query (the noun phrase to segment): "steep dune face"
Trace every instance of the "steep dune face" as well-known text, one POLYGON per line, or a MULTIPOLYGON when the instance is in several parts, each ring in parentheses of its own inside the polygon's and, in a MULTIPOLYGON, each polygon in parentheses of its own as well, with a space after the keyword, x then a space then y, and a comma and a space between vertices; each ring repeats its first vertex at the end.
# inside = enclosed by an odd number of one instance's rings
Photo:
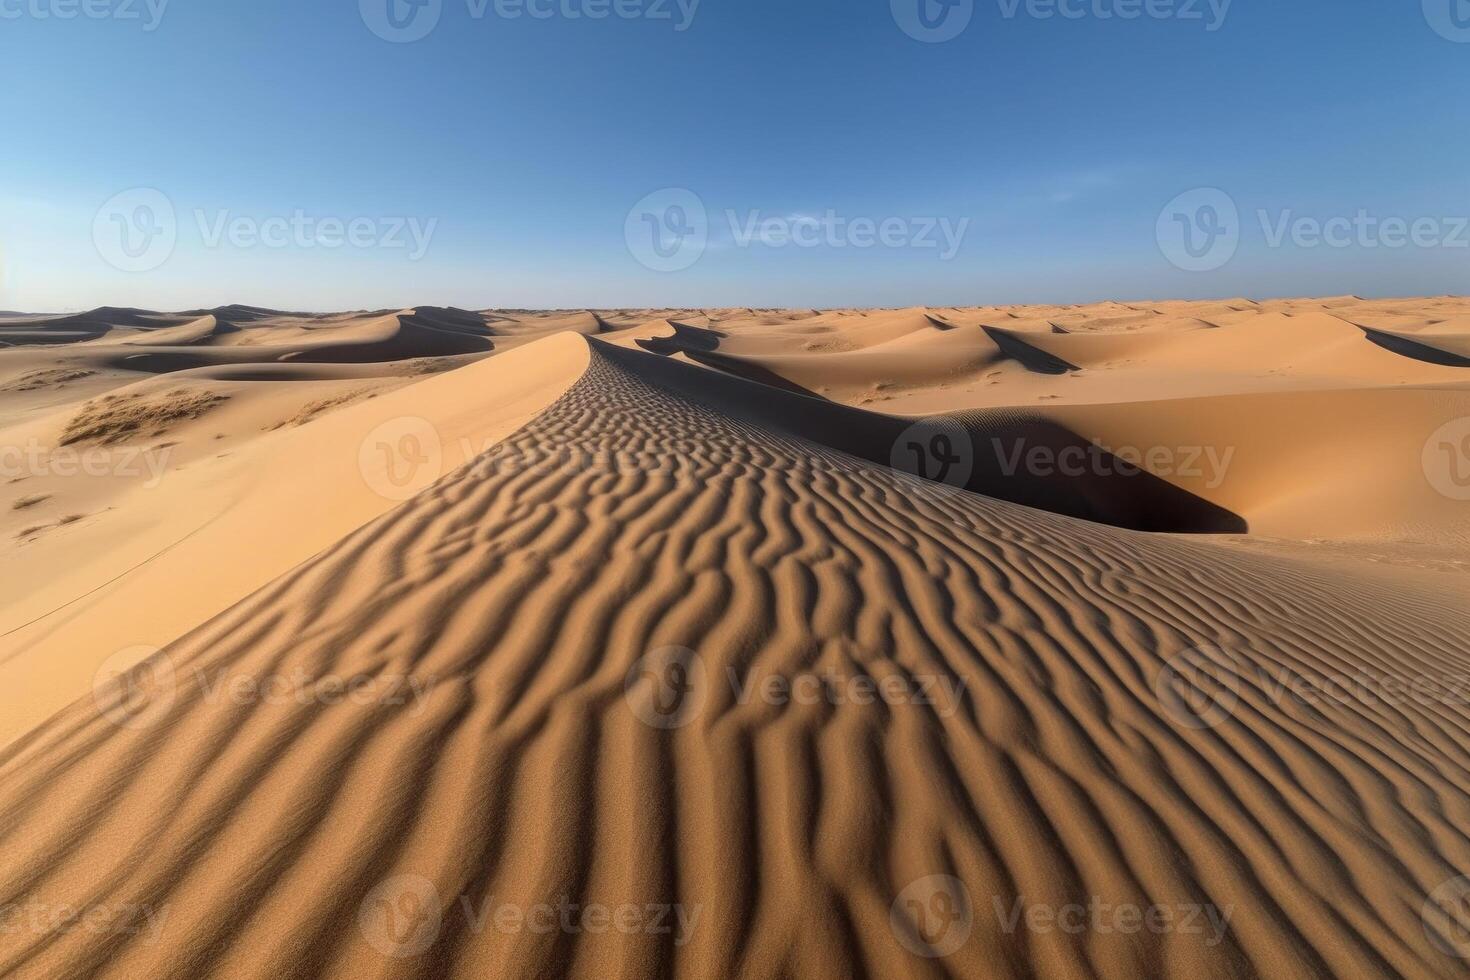
POLYGON ((17 976, 273 977, 1006 977, 1463 976, 1454 880, 1470 868, 1470 710, 1445 692, 1464 669, 1470 619, 1462 603, 1405 588, 1385 602, 1378 581, 1096 525, 916 479, 793 433, 744 381, 700 392, 669 364, 577 339, 587 360, 579 381, 514 435, 41 725, 0 756, 0 905, 132 911, 134 927, 0 932, 0 973, 17 976))
POLYGON ((1159 468, 1177 488, 1239 516, 1254 534, 1301 540, 1432 541, 1459 549, 1470 546, 1470 518, 1464 497, 1448 493, 1461 466, 1470 478, 1470 451, 1460 459, 1459 447, 1435 432, 1458 432, 1458 419, 1470 418, 1470 383, 1450 385, 1262 392, 1165 401, 1040 407, 1034 412, 1088 441, 1124 453, 1123 447, 1156 447, 1165 450, 1159 468))
MULTIPOLYGON (((868 461, 984 495, 1110 525, 1142 530, 1205 534, 1246 531, 1246 521, 1229 511, 1140 469, 1131 469, 1072 430, 1037 412, 1011 410, 955 414, 914 419, 859 410, 813 398, 800 391, 765 390, 772 382, 760 386, 692 369, 685 364, 607 348, 603 355, 680 395, 782 432, 868 461), (1078 473, 1033 470, 1022 460, 1039 449, 1067 461, 1077 454, 1090 462, 1078 473)), ((763 381, 762 376, 728 365, 735 377, 763 381)), ((690 354, 695 363, 711 363, 706 355, 690 354)), ((854 355, 835 354, 832 359, 843 360, 854 355)))
POLYGON ((123 336, 148 330, 173 328, 197 318, 188 314, 168 315, 130 309, 100 308, 89 312, 62 316, 54 315, 37 316, 18 314, 6 317, 0 325, 0 347, 18 347, 80 343, 93 341, 110 336, 123 336))
POLYGON ((1450 333, 1432 333, 1428 332, 1412 333, 1370 329, 1365 331, 1369 339, 1380 346, 1399 354, 1431 363, 1463 368, 1470 367, 1470 334, 1460 332, 1450 333))
MULTIPOLYGON (((544 408, 583 372, 587 346, 576 337, 545 338, 509 354, 403 386, 332 386, 333 397, 302 405, 298 385, 320 395, 323 388, 311 382, 182 383, 166 378, 144 383, 138 402, 119 396, 121 406, 179 404, 181 391, 192 390, 231 400, 192 425, 204 433, 173 429, 169 449, 111 456, 131 467, 80 481, 75 473, 30 476, 21 485, 28 496, 42 498, 24 518, 39 527, 52 512, 88 515, 61 535, 45 531, 0 548, 0 574, 14 582, 0 611, 0 745, 25 732, 73 699, 124 636, 128 645, 167 643, 401 502, 497 442, 544 408), (209 433, 235 432, 234 439, 211 439, 209 433)), ((53 417, 4 434, 15 445, 56 443, 63 422, 53 417)), ((78 452, 98 454, 98 447, 82 446, 78 452)))
POLYGON ((1470 958, 1470 619, 1464 548, 1470 537, 1470 302, 1336 299, 922 310, 389 311, 298 315, 235 305, 172 315, 119 309, 0 322, 0 736, 0 975, 27 977, 1020 977, 1465 976, 1470 958), (95 457, 96 475, 59 465, 95 457))
POLYGON ((491 330, 481 313, 428 307, 402 311, 328 316, 274 313, 233 306, 188 314, 146 314, 140 311, 99 310, 68 317, 37 318, 0 325, 0 342, 19 348, 65 344, 75 347, 68 353, 79 361, 154 373, 206 366, 255 362, 296 361, 339 363, 381 363, 409 357, 442 356, 492 351, 491 330))

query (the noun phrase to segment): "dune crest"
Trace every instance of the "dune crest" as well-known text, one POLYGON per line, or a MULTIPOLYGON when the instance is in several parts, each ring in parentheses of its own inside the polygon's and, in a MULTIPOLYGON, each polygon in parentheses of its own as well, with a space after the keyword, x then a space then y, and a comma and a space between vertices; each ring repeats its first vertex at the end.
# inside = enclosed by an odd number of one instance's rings
MULTIPOLYGON (((1211 396, 1037 397, 1115 369, 1135 383, 1196 344, 1251 344, 1227 326, 1133 333, 1136 322, 1186 317, 1190 304, 1100 305, 1096 332, 1075 309, 1024 309, 1011 319, 1066 324, 1067 334, 1002 327, 1026 352, 995 343, 997 311, 944 311, 942 330, 923 311, 783 315, 769 311, 428 314, 436 331, 493 337, 495 349, 425 375, 401 362, 347 375, 243 373, 243 360, 142 380, 101 364, 63 389, 14 390, 7 439, 56 440, 79 406, 109 391, 194 384, 230 398, 170 434, 187 453, 151 490, 119 476, 90 490, 103 512, 0 551, 11 569, 58 569, 109 541, 168 545, 120 575, 82 569, 66 584, 35 586, 36 620, 12 606, 0 678, 50 708, 0 743, 0 909, 93 911, 95 928, 0 930, 0 975, 23 977, 1177 977, 1464 976, 1470 865, 1470 706, 1464 696, 1470 621, 1462 569, 1390 575, 1363 557, 1329 566, 1307 544, 1258 540, 1249 521, 1289 530, 1326 509, 1280 447, 1322 446, 1318 468, 1345 451, 1325 421, 1354 406, 1377 419, 1363 436, 1392 480, 1357 489, 1334 540, 1412 558, 1415 509, 1434 489, 1420 457, 1467 397, 1454 368, 1400 356, 1303 301, 1247 313, 1318 332, 1348 353, 1338 375, 1261 379, 1217 357, 1211 396), (1010 405, 955 398, 944 413, 875 411, 721 369, 720 358, 851 358, 886 347, 957 357, 943 341, 980 342, 1010 405), (1140 482, 1004 470, 979 454, 1016 434, 1058 456, 1070 438, 1239 446, 1222 482, 1142 468, 1140 482), (1057 345, 1112 338, 1131 342, 1052 376, 1015 362, 1057 345), (429 442, 443 451, 419 482, 390 479, 429 442), (1351 374, 1391 362, 1411 380, 1351 385, 1351 374), (1145 532, 1164 515, 1247 521, 1145 532), (240 566, 200 575, 221 554, 240 566), (1280 441, 1243 440, 1252 423, 1280 441)), ((84 499, 75 482, 32 475, 11 486, 14 521, 49 521, 84 499)), ((78 351, 74 342, 48 352, 18 349, 0 384, 78 351)), ((1430 533, 1464 533, 1466 514, 1442 492, 1430 533)), ((938 401, 946 380, 919 381, 938 401)))

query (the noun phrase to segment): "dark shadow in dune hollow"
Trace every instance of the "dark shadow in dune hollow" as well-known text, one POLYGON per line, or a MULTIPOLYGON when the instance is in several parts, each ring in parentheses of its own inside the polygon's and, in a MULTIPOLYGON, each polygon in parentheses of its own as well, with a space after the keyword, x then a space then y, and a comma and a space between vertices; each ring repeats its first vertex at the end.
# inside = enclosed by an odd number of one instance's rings
POLYGON ((1396 335, 1364 328, 1367 339, 1378 346, 1399 355, 1442 366, 1457 367, 1470 367, 1470 358, 1396 335))
POLYGON ((929 479, 907 449, 910 442, 924 443, 940 433, 951 436, 949 451, 961 455, 968 477, 946 481, 961 490, 1090 521, 1138 531, 1209 534, 1244 533, 1249 527, 1242 517, 1145 471, 1138 470, 1074 432, 1040 415, 1012 410, 991 410, 913 419, 875 413, 830 402, 764 369, 718 354, 681 349, 691 359, 740 374, 735 376, 700 369, 670 359, 594 341, 597 351, 660 386, 726 414, 875 463, 929 479), (1036 455, 1065 464, 1040 468, 1027 465, 1036 455))

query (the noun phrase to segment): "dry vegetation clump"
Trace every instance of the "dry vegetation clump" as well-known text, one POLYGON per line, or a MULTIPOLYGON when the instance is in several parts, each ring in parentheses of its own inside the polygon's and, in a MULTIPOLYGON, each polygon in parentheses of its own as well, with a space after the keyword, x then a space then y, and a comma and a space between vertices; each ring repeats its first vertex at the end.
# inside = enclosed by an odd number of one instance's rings
POLYGON ((158 436, 178 422, 197 419, 227 400, 227 396, 212 392, 178 388, 161 395, 147 396, 140 393, 121 395, 109 395, 87 402, 67 426, 60 441, 62 446, 85 442, 110 445, 121 443, 141 435, 158 436))
POLYGON ((0 391, 9 392, 26 392, 52 387, 60 387, 70 382, 84 379, 96 375, 95 371, 80 369, 56 368, 29 372, 0 387, 0 391))
POLYGON ((343 407, 365 397, 370 398, 376 397, 377 392, 372 389, 360 389, 332 397, 309 402, 294 416, 268 427, 267 431, 273 431, 287 427, 298 427, 313 421, 318 417, 337 408, 343 407))

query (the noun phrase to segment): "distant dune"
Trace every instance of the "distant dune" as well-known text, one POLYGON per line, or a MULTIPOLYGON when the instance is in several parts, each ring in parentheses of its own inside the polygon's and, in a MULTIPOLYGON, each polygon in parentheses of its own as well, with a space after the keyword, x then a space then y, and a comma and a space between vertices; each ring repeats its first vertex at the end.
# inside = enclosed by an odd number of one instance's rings
POLYGON ((0 314, 0 577, 0 977, 691 977, 1461 977, 1470 965, 1470 300, 1318 300, 905 310, 378 311, 314 316, 235 306, 173 314, 110 308, 62 318, 0 314))

